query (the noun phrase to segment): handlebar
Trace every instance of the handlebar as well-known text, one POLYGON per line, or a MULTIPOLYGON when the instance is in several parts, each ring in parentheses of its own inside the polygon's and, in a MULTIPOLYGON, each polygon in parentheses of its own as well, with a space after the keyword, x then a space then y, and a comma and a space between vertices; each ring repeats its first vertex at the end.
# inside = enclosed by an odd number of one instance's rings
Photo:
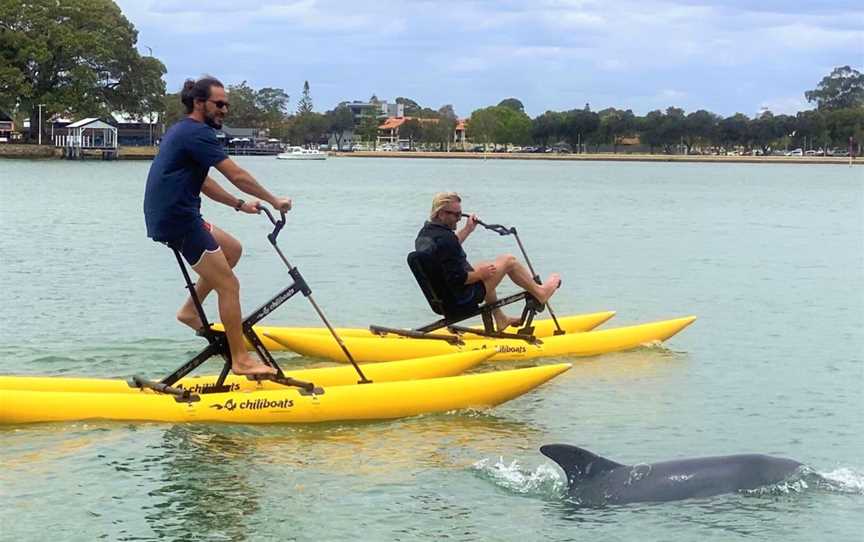
POLYGON ((286 221, 286 212, 281 210, 280 211, 280 219, 277 221, 269 209, 259 202, 258 207, 258 211, 263 211, 274 227, 274 230, 267 237, 271 244, 276 244, 276 240, 281 230, 285 225, 286 221))
MULTIPOLYGON (((515 227, 508 227, 498 224, 487 224, 477 218, 476 223, 487 229, 495 232, 503 236, 507 235, 516 234, 516 230, 515 227)), ((469 218, 471 215, 462 212, 461 217, 469 218)))

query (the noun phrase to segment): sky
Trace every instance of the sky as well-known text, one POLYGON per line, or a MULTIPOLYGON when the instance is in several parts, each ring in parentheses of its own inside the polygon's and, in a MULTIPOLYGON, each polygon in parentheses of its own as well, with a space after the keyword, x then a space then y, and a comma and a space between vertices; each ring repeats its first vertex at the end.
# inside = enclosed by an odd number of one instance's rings
POLYGON ((864 72, 864 1, 732 0, 725 2, 701 0, 543 0, 509 1, 281 0, 114 0, 138 31, 138 51, 158 57, 167 67, 166 81, 169 92, 178 92, 184 79, 212 73, 227 85, 245 81, 254 88, 279 87, 291 96, 289 108, 295 109, 305 81, 309 80, 315 111, 327 111, 343 101, 408 97, 425 107, 437 108, 450 103, 461 118, 511 96, 521 100, 529 116, 584 107, 587 102, 595 112, 608 107, 631 109, 638 115, 675 105, 689 113, 702 108, 724 116, 740 112, 752 117, 765 110, 789 114, 812 107, 803 96, 835 67, 847 65, 864 72))

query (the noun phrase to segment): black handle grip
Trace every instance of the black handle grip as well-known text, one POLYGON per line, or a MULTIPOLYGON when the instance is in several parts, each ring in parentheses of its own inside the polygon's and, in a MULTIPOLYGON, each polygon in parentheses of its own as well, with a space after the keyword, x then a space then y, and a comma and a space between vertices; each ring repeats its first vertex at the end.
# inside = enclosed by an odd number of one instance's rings
POLYGON ((280 210, 280 219, 277 221, 269 209, 259 202, 258 209, 264 212, 267 217, 274 226, 274 231, 267 236, 271 243, 275 244, 277 238, 281 229, 285 226, 286 220, 286 215, 285 211, 280 210))

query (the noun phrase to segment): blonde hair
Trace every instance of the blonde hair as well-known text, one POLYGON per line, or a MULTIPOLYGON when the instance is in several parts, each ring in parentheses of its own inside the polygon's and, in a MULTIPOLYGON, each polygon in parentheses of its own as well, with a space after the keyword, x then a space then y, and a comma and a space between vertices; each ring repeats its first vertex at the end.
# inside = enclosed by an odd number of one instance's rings
POLYGON ((430 214, 430 220, 435 220, 439 211, 449 204, 458 202, 461 203, 461 198, 457 192, 441 192, 436 194, 433 198, 432 206, 430 214))

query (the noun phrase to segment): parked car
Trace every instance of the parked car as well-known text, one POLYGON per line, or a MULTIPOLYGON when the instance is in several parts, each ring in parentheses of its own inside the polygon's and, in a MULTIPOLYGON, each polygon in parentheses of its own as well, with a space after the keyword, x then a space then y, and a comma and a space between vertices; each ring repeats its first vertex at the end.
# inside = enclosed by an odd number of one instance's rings
POLYGON ((802 149, 798 148, 787 152, 786 151, 785 156, 803 156, 804 154, 802 149))

